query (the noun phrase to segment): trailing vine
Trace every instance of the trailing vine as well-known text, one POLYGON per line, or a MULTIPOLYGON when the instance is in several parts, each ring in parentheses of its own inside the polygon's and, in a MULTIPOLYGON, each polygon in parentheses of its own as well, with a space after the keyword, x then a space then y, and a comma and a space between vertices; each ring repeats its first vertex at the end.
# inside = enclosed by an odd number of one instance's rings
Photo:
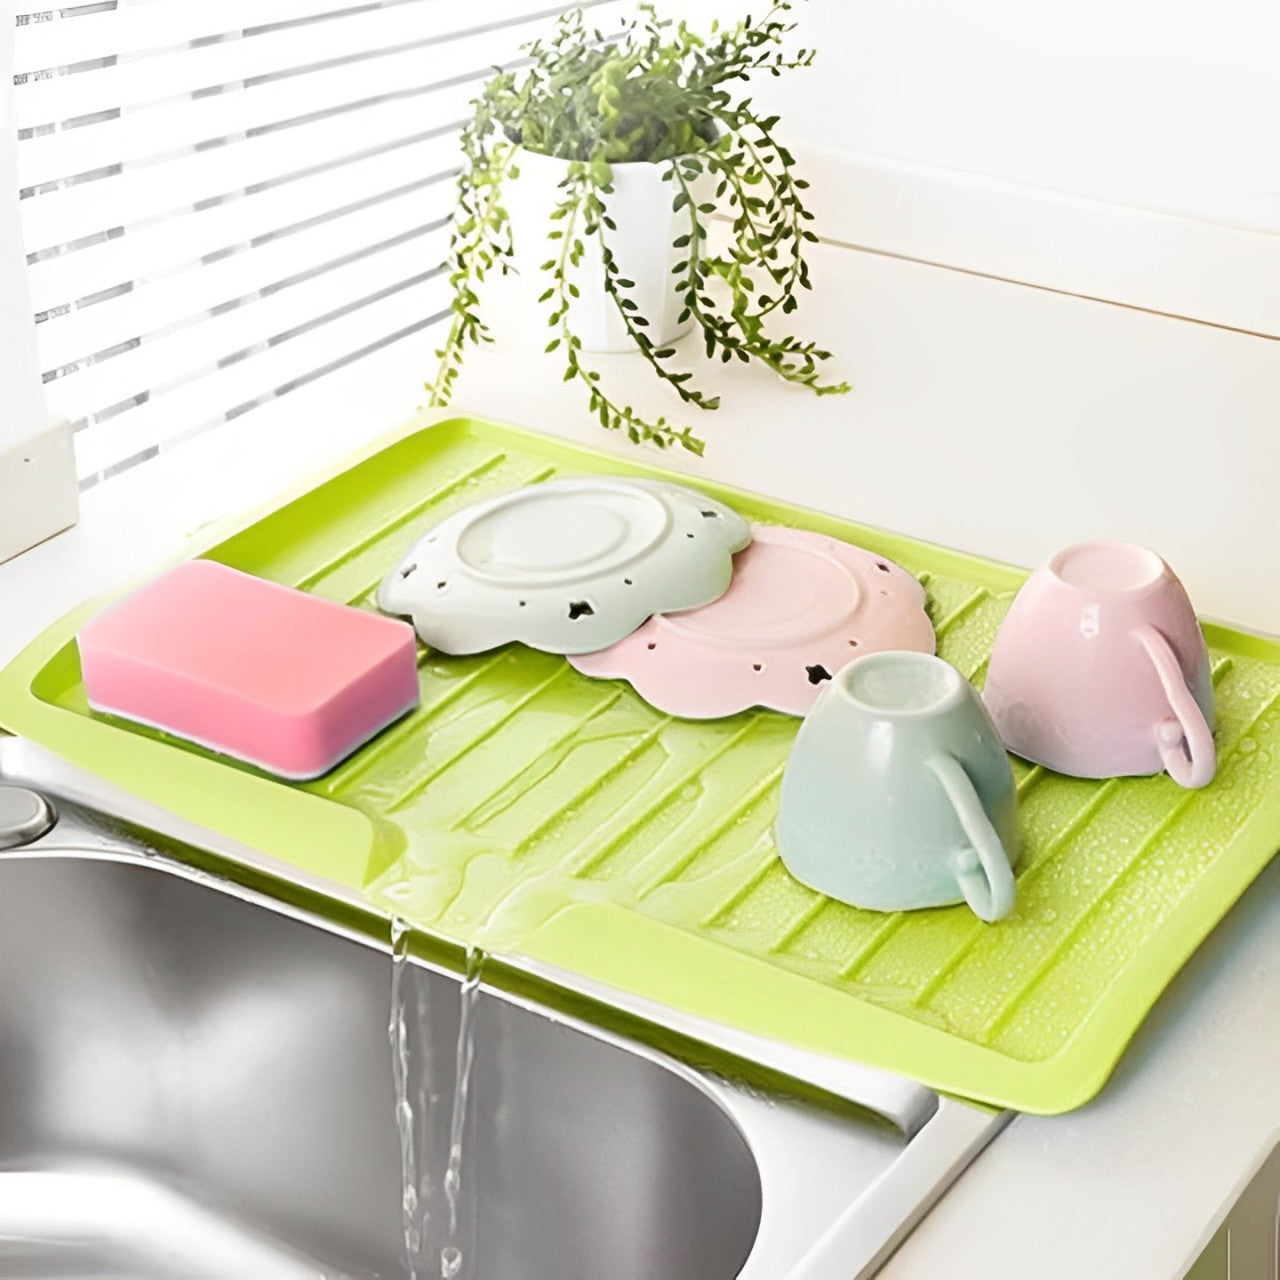
POLYGON ((549 306, 547 354, 561 353, 565 380, 583 384, 590 410, 604 428, 624 431, 631 440, 703 452, 703 444, 689 427, 675 427, 663 416, 649 421, 602 389, 599 372, 583 364, 581 341, 572 328, 573 303, 581 291, 572 277, 591 241, 598 247, 605 292, 640 355, 682 403, 703 410, 716 410, 720 399, 697 388, 691 372, 674 368, 675 346, 657 346, 613 251, 614 221, 609 212, 614 164, 636 161, 659 163, 673 194, 673 210, 688 217, 673 246, 681 253, 672 273, 682 304, 680 323, 695 321, 708 358, 760 362, 780 377, 821 394, 844 393, 848 384, 821 377, 831 353, 811 341, 771 334, 767 323, 774 314, 791 315, 811 283, 803 249, 816 239, 793 156, 776 138, 777 117, 758 114, 750 97, 735 96, 735 83, 812 65, 813 50, 785 51, 792 0, 778 0, 760 21, 745 20, 702 37, 682 22, 660 19, 652 3, 616 39, 587 26, 580 7, 561 15, 554 36, 522 47, 527 57, 521 70, 499 70, 485 85, 462 132, 463 155, 447 265, 453 295, 449 325, 430 392, 432 405, 448 404, 468 346, 493 340, 480 315, 480 287, 490 273, 511 271, 514 244, 501 190, 506 179, 518 177, 520 148, 568 161, 548 235, 553 253, 540 266, 548 281, 539 301, 549 306), (710 220, 723 218, 727 243, 713 250, 710 220))

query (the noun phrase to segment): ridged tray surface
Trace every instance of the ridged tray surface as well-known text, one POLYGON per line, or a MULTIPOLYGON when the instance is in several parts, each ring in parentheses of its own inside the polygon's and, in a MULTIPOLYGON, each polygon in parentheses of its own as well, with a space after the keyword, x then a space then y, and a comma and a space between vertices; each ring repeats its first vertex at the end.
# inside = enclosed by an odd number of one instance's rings
MULTIPOLYGON (((319 782, 291 787, 177 741, 88 712, 71 637, 84 611, 54 628, 0 677, 0 721, 148 797, 290 861, 364 889, 378 905, 447 938, 522 952, 725 1022, 901 1071, 947 1091, 1025 1110, 1056 1113, 1083 1103, 1101 1086, 1143 1016, 1175 972, 1280 845, 1280 644, 1209 626, 1218 716, 1219 777, 1204 791, 1184 791, 1164 777, 1096 782, 1068 779, 1015 760, 1024 848, 1014 915, 987 927, 963 907, 885 916, 833 903, 791 879, 776 856, 771 832, 780 778, 798 721, 761 710, 713 721, 685 721, 653 711, 625 682, 586 679, 563 658, 515 646, 466 658, 420 651, 421 708, 319 782), (353 810, 373 823, 369 847, 360 845, 353 810)), ((211 557, 326 598, 371 608, 382 576, 428 526, 473 500, 562 474, 657 472, 490 424, 459 420, 424 428, 208 550, 211 557)), ((980 684, 994 633, 1022 572, 707 484, 698 486, 755 521, 811 527, 891 557, 923 582, 940 654, 980 684)))

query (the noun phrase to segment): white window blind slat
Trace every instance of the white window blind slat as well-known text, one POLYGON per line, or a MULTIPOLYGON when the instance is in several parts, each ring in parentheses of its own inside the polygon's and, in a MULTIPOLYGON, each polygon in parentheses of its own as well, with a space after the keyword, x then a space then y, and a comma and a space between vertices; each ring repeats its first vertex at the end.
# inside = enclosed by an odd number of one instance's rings
POLYGON ((344 252, 340 243, 330 240, 326 250, 340 255, 317 263, 314 246, 281 244, 290 250, 260 285, 261 277, 242 270, 232 290, 250 287, 254 292, 234 292, 228 297, 216 297, 213 288, 187 304, 183 314, 191 320, 175 329, 138 340, 139 344, 79 368, 73 367, 46 384, 46 390, 62 416, 76 423, 99 407, 105 409, 145 391, 188 377, 339 305, 394 282, 398 271, 404 279, 440 265, 448 242, 439 218, 423 221, 428 214, 419 198, 394 203, 405 207, 378 206, 379 223, 363 227, 359 241, 344 252), (202 318, 190 308, 204 304, 220 313, 202 318))
MULTIPOLYGON (((99 68, 31 80, 19 86, 17 101, 19 129, 33 128, 105 112, 133 108, 268 77, 302 74, 336 60, 376 61, 397 51, 426 50, 476 29, 493 33, 512 19, 538 11, 526 0, 487 0, 483 8, 419 0, 413 3, 362 11, 317 22, 136 59, 113 61, 99 68)), ((504 53, 509 57, 517 41, 506 43, 504 53)), ((542 14, 555 11, 543 2, 542 14)))
MULTIPOLYGON (((326 171, 316 177, 211 207, 192 217, 200 224, 198 237, 174 219, 146 229, 147 233, 121 236, 75 255, 44 260, 27 269, 38 295, 60 300, 38 327, 45 368, 55 368, 108 348, 125 337, 141 336, 192 312, 192 298, 226 294, 230 283, 215 283, 230 268, 229 257, 266 252, 271 246, 316 230, 311 252, 320 257, 335 236, 346 242, 355 238, 347 219, 369 205, 433 185, 441 189, 422 195, 439 214, 453 191, 453 168, 457 161, 452 137, 379 156, 361 166, 326 171), (88 260, 82 273, 76 270, 78 257, 88 260), (405 174, 426 174, 405 184, 405 174), (81 288, 87 291, 72 301, 71 291, 81 288), (325 222, 343 222, 342 227, 325 227, 325 222), (400 164, 402 156, 417 162, 400 164), (216 256, 207 266, 201 259, 216 256)), ((273 275, 272 265, 263 265, 258 274, 264 281, 273 275)))
POLYGON ((15 66, 17 74, 30 73, 116 56, 166 48, 248 28, 259 28, 284 22, 315 21, 327 12, 339 12, 376 7, 367 0, 251 0, 220 0, 217 5, 183 3, 179 2, 131 4, 100 10, 58 9, 18 14, 15 66))
POLYGON ((391 201, 416 201, 405 230, 429 218, 443 218, 439 200, 425 187, 411 186, 371 205, 360 205, 332 220, 342 223, 340 239, 324 224, 293 230, 257 247, 245 247, 215 261, 132 283, 130 288, 53 316, 40 326, 41 351, 48 377, 54 372, 106 358, 103 354, 182 325, 197 324, 204 312, 228 307, 261 288, 276 288, 276 284, 332 259, 399 234, 398 230, 367 235, 368 222, 354 219, 391 201))
MULTIPOLYGON (((410 352, 426 353, 401 390, 405 415, 419 402, 436 338, 426 331, 447 315, 449 292, 443 265, 458 164, 457 129, 491 67, 520 58, 519 44, 550 32, 569 0, 488 0, 472 7, 443 0, 111 0, 39 13, 24 1, 15 30, 20 207, 46 394, 54 410, 81 424, 75 439, 81 484, 91 485, 326 377, 349 384, 361 361, 405 371, 410 352), (394 363, 378 359, 391 346, 399 352, 394 363)), ((631 8, 624 0, 586 0, 603 27, 631 8)))
POLYGON ((21 210, 30 250, 37 252, 188 206, 347 156, 360 156, 375 147, 454 125, 465 116, 467 104, 476 92, 477 80, 473 77, 462 83, 450 84, 420 98, 383 102, 335 117, 233 141, 227 145, 181 155, 163 164, 144 166, 21 201, 21 210))
MULTIPOLYGON (((417 178, 430 178, 461 163, 453 130, 405 143, 395 136, 373 156, 343 149, 338 138, 330 137, 330 156, 310 152, 299 166, 278 164, 278 172, 271 172, 271 162, 284 159, 276 148, 267 153, 248 151, 255 163, 248 173, 262 175, 256 183, 210 192, 203 206, 185 206, 151 220, 129 221, 85 247, 31 261, 32 295, 37 314, 123 283, 201 261, 275 233, 279 229, 417 178), (354 180, 340 187, 345 177, 367 175, 366 160, 390 161, 378 167, 379 184, 354 180), (347 161, 352 153, 361 160, 347 161)), ((440 189, 437 196, 443 205, 452 200, 452 189, 440 189)), ((346 139, 347 147, 359 146, 361 137, 346 139)), ((324 137, 311 137, 317 147, 324 145, 324 137)))
MULTIPOLYGON (((454 81, 473 74, 477 83, 467 96, 474 96, 478 82, 490 72, 486 57, 492 53, 490 38, 466 36, 446 51, 439 48, 394 55, 374 64, 359 62, 223 94, 178 100, 157 111, 130 112, 83 127, 24 138, 19 149, 19 183, 25 193, 65 181, 89 182, 109 155, 112 166, 155 165, 194 145, 211 146, 262 130, 287 130, 312 117, 328 116, 338 121, 343 113, 394 95, 412 99, 428 99, 439 80, 454 81)), ((411 108, 419 118, 432 115, 436 105, 424 101, 411 108)))
MULTIPOLYGON (((213 427, 227 415, 244 412, 261 399, 285 393, 292 383, 309 380, 328 366, 431 321, 447 308, 448 297, 444 281, 437 278, 412 283, 385 297, 378 298, 331 320, 317 316, 317 327, 222 369, 217 379, 193 382, 100 424, 87 427, 77 435, 77 454, 82 475, 94 475, 148 450, 213 427)), ((406 404, 406 416, 422 398, 406 404)))

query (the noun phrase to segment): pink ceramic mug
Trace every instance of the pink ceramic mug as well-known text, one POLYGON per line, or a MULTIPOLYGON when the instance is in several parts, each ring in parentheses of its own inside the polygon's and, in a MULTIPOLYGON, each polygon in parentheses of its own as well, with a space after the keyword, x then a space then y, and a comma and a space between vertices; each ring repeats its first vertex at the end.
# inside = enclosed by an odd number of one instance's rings
POLYGON ((983 696, 1008 750, 1061 773, 1092 778, 1155 773, 1165 769, 1182 787, 1202 787, 1214 777, 1213 698, 1207 649, 1194 610, 1182 584, 1159 555, 1131 543, 1099 541, 1080 544, 1060 552, 1026 581, 996 634, 983 696))

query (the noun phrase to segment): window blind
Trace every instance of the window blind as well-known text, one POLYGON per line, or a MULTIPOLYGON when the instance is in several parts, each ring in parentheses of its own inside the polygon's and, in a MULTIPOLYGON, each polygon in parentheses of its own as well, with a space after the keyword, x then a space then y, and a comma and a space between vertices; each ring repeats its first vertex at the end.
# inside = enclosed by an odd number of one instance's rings
MULTIPOLYGON (((442 320, 449 306, 443 260, 457 164, 457 132, 492 66, 517 61, 519 44, 549 30, 563 0, 376 0, 113 0, 39 12, 18 0, 14 69, 20 206, 44 383, 52 412, 73 422, 81 486, 88 487, 442 320)), ((601 20, 622 9, 617 0, 587 0, 601 20)))

